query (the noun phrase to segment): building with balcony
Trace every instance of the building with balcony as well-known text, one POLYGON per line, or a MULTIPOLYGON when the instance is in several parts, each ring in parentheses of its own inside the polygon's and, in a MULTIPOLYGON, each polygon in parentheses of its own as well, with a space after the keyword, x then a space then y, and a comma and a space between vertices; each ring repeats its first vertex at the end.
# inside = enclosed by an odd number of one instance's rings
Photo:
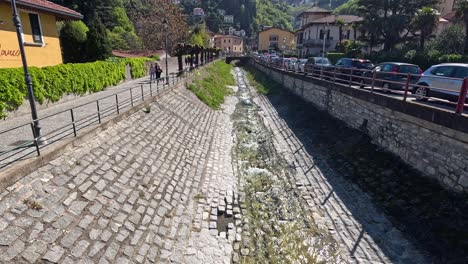
POLYGON ((270 27, 263 30, 258 33, 258 50, 264 51, 271 50, 277 50, 282 51, 287 50, 291 50, 295 49, 295 34, 292 32, 287 30, 274 27, 270 27))
POLYGON ((321 56, 325 50, 325 52, 332 50, 335 50, 337 44, 344 40, 357 40, 366 33, 359 30, 357 26, 364 18, 352 15, 333 15, 325 12, 320 8, 318 12, 315 16, 310 12, 305 19, 303 14, 300 15, 302 20, 307 23, 302 25, 300 29, 296 31, 296 38, 298 54, 301 58, 307 58, 311 56, 321 56), (321 18, 313 20, 309 19, 319 17, 321 18), (328 14, 324 16, 323 14, 328 14))
MULTIPOLYGON (((78 20, 82 19, 82 15, 72 10, 45 0, 18 0, 17 5, 23 29, 24 42, 26 55, 29 66, 34 66, 38 67, 51 66, 63 63, 60 42, 57 27, 57 21, 72 20, 78 20)), ((4 0, 0 0, 0 68, 8 68, 21 67, 22 63, 16 30, 12 20, 12 11, 10 1, 4 0)))

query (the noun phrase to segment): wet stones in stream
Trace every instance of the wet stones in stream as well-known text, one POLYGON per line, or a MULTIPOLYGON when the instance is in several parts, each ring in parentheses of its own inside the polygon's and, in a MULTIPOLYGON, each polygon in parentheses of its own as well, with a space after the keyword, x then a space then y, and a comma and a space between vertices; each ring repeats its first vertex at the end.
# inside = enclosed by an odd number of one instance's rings
MULTIPOLYGON (((468 237, 467 233, 468 219, 467 214, 468 210, 467 195, 453 193, 444 189, 434 180, 424 176, 404 163, 401 159, 380 148, 362 131, 356 130, 348 127, 343 123, 284 89, 275 94, 269 95, 267 99, 288 128, 297 136, 299 142, 303 145, 304 151, 310 154, 322 169, 332 170, 337 177, 349 183, 349 187, 356 185, 367 193, 375 204, 385 213, 392 225, 400 231, 429 258, 430 263, 468 263, 468 237)), ((378 237, 373 237, 378 245, 384 248, 393 241, 386 241, 378 237)), ((399 255, 403 251, 398 251, 391 254, 399 255)))
POLYGON ((275 149, 272 132, 265 126, 259 114, 259 109, 252 99, 253 92, 246 84, 244 71, 236 67, 235 72, 239 89, 236 94, 239 100, 232 118, 234 123, 235 145, 233 152, 233 161, 239 175, 239 184, 242 198, 242 221, 237 221, 236 226, 242 233, 242 242, 236 241, 234 245, 235 253, 233 257, 233 262, 250 263, 315 263, 321 261, 336 263, 343 262, 336 243, 328 231, 318 227, 314 221, 312 213, 307 209, 307 205, 296 188, 294 177, 295 170, 275 149))

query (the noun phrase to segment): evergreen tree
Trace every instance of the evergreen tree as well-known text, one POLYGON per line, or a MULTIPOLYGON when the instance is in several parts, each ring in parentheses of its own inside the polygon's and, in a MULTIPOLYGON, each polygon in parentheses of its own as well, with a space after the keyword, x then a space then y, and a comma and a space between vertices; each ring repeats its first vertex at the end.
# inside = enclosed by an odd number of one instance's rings
POLYGON ((420 31, 420 49, 424 51, 425 42, 426 38, 430 37, 432 33, 435 29, 437 26, 439 15, 435 9, 429 7, 425 7, 418 11, 418 12, 414 19, 413 23, 416 30, 420 31))
POLYGON ((87 38, 87 34, 89 30, 87 26, 81 21, 71 21, 65 22, 60 32, 60 41, 61 43, 64 62, 68 63, 71 62, 84 62, 83 54, 85 51, 87 38))
POLYGON ((96 16, 92 19, 90 23, 90 27, 89 31, 87 35, 86 52, 86 56, 89 61, 104 60, 111 56, 111 52, 112 50, 111 45, 108 38, 106 29, 100 18, 96 16))

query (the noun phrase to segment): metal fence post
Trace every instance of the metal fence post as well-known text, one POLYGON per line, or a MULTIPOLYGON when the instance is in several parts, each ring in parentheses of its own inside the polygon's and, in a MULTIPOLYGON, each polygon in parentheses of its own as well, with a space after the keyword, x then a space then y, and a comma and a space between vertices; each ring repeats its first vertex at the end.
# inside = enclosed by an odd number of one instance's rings
POLYGON ((159 79, 157 82, 157 93, 159 96, 159 79))
POLYGON ((115 94, 116 104, 117 115, 121 114, 120 113, 119 104, 118 98, 118 94, 115 94))
POLYGON ((352 67, 351 69, 349 81, 349 87, 351 87, 352 83, 353 73, 354 75, 354 70, 352 67))
POLYGON ((462 86, 460 90, 460 92, 457 105, 456 108, 456 114, 462 114, 464 110, 464 106, 468 90, 468 78, 464 78, 462 86))
POLYGON ((376 71, 373 72, 371 87, 371 94, 374 90, 375 84, 376 75, 376 71))
POLYGON ((141 87, 141 91, 142 97, 142 101, 144 101, 144 89, 142 84, 141 87))
POLYGON ((76 127, 74 115, 73 109, 70 109, 70 111, 72 123, 73 130, 74 136, 75 137, 77 136, 76 127))
POLYGON ((406 101, 407 99, 408 92, 409 88, 409 86, 411 75, 412 74, 408 73, 405 85, 405 89, 404 94, 403 101, 406 101))
POLYGON ((96 101, 97 106, 97 110, 98 118, 99 123, 101 123, 101 116, 100 109, 99 100, 96 101))
POLYGON ((130 97, 131 101, 131 105, 133 108, 133 97, 132 88, 130 88, 130 92, 131 98, 130 97))
POLYGON ((36 148, 37 155, 40 156, 40 152, 39 145, 37 139, 37 137, 35 127, 32 121, 31 123, 31 127, 34 139, 34 143, 36 148))
POLYGON ((150 96, 152 97, 153 96, 152 89, 152 82, 150 82, 150 96))
POLYGON ((335 84, 336 84, 336 67, 334 67, 334 75, 333 79, 335 84))

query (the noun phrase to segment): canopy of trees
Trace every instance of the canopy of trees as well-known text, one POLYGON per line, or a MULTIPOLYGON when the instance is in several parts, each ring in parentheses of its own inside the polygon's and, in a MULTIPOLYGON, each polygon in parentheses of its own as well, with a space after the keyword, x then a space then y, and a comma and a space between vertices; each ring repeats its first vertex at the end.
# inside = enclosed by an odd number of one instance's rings
POLYGON ((405 42, 412 29, 411 24, 416 13, 424 7, 434 7, 438 2, 438 0, 398 1, 377 0, 358 0, 357 3, 360 7, 360 13, 365 19, 365 25, 372 37, 371 42, 384 43, 384 50, 390 50, 395 48, 397 44, 405 42))

